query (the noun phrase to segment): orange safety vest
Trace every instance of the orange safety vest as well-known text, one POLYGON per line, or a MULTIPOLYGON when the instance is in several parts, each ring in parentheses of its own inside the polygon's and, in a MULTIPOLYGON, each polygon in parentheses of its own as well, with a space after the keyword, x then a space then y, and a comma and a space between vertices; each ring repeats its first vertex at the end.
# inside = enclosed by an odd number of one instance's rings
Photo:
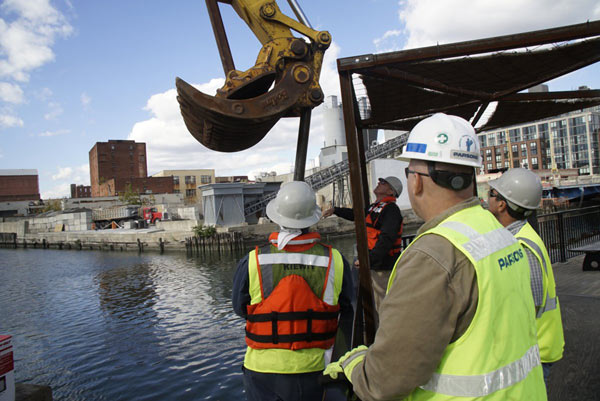
MULTIPOLYGON (((379 202, 374 203, 369 207, 366 218, 366 225, 368 245, 368 249, 372 250, 375 246, 381 233, 381 231, 375 227, 384 208, 390 204, 395 203, 396 199, 397 198, 389 196, 384 198, 379 202)), ((402 240, 403 222, 402 222, 395 241, 392 247, 388 253, 391 256, 400 254, 402 247, 402 240)))
POLYGON ((257 246, 254 254, 260 289, 261 302, 247 306, 246 342, 249 347, 256 349, 269 349, 276 348, 296 350, 311 348, 327 349, 333 346, 338 324, 339 304, 330 304, 324 301, 326 294, 332 292, 334 283, 330 274, 334 270, 331 246, 315 243, 321 238, 316 232, 295 237, 286 247, 286 251, 279 251, 274 245, 268 245, 261 248, 257 246), (318 283, 317 295, 308 283, 318 283), (298 274, 288 274, 293 270, 298 274))

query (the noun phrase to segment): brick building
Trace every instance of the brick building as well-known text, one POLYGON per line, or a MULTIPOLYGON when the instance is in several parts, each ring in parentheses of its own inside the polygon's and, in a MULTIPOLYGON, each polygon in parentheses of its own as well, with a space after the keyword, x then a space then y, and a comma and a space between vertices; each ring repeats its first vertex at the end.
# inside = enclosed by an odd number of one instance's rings
MULTIPOLYGON (((129 140, 110 140, 107 142, 97 142, 89 153, 92 197, 102 196, 99 191, 100 185, 111 179, 117 179, 117 185, 126 180, 130 180, 134 178, 143 178, 147 177, 146 151, 146 147, 145 143, 139 143, 129 140)), ((124 188, 112 188, 115 190, 124 190, 124 188)))
POLYGON ((90 198, 91 196, 91 186, 79 185, 75 184, 71 184, 70 188, 71 190, 71 198, 90 198))
POLYGON ((25 201, 30 200, 35 201, 40 200, 38 173, 36 169, 4 169, 0 171, 0 201, 4 202, 19 201, 25 201))
POLYGON ((157 179, 147 176, 147 167, 146 144, 128 140, 110 140, 106 142, 97 142, 89 153, 90 167, 91 197, 108 196, 114 196, 124 193, 130 186, 134 192, 143 193, 173 193, 173 183, 172 177, 157 179))
POLYGON ((168 193, 174 193, 173 177, 169 176, 170 177, 145 177, 123 178, 112 178, 100 185, 97 192, 99 197, 110 196, 116 196, 121 195, 126 192, 131 185, 131 189, 134 193, 143 194, 168 193))

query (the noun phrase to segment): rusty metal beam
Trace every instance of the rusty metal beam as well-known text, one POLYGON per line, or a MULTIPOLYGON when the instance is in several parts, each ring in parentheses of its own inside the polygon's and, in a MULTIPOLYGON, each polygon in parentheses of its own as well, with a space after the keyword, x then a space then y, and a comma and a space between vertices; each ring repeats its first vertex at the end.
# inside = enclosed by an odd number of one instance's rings
MULTIPOLYGON (((226 34, 217 0, 206 0, 206 4, 211 23, 215 37, 221 60, 226 77, 229 71, 235 70, 235 66, 226 34)), ((231 4, 230 1, 225 3, 231 4)))
MULTIPOLYGON (((368 184, 364 179, 365 174, 361 170, 365 169, 366 164, 363 151, 361 159, 362 138, 356 126, 356 104, 353 93, 351 73, 340 73, 340 83, 348 156, 352 194, 357 246, 359 265, 359 291, 362 311, 357 307, 357 314, 364 313, 365 325, 365 342, 367 346, 373 343, 375 335, 373 292, 368 254, 365 212, 367 198, 365 188, 368 184)), ((362 333, 354 333, 353 343, 356 343, 356 337, 362 333)))
POLYGON ((446 112, 455 109, 459 107, 467 106, 472 104, 481 103, 479 99, 474 100, 466 101, 447 106, 427 109, 421 110, 419 113, 403 115, 398 118, 393 120, 385 119, 379 119, 371 118, 364 120, 359 121, 360 127, 367 128, 379 128, 379 125, 389 122, 393 122, 399 120, 403 120, 415 118, 420 117, 424 118, 432 114, 439 112, 446 112))
POLYGON ((359 69, 377 66, 389 63, 396 63, 434 59, 439 59, 499 51, 578 39, 600 35, 600 21, 590 21, 585 23, 548 29, 476 40, 440 45, 387 53, 362 55, 338 59, 338 71, 355 71, 359 69))
POLYGON ((311 116, 311 108, 304 108, 301 113, 298 134, 295 163, 294 176, 294 181, 304 181, 305 170, 307 154, 311 116))
POLYGON ((474 98, 482 100, 487 100, 493 98, 493 94, 481 91, 477 91, 454 87, 450 86, 438 81, 397 69, 392 69, 386 66, 381 66, 361 71, 362 75, 386 78, 392 78, 412 83, 419 87, 431 89, 449 94, 474 98))
POLYGON ((518 93, 506 96, 502 98, 502 101, 542 101, 566 99, 589 99, 600 98, 600 90, 576 90, 574 91, 563 91, 545 92, 523 93, 518 93))

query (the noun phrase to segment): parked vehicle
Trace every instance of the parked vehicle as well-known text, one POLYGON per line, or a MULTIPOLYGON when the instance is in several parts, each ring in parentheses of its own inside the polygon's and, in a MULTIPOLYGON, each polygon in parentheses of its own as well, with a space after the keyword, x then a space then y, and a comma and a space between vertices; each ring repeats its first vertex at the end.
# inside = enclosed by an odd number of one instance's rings
POLYGON ((171 219, 167 211, 159 211, 158 207, 151 206, 153 207, 141 207, 141 217, 149 224, 154 224, 158 221, 167 220, 171 219))

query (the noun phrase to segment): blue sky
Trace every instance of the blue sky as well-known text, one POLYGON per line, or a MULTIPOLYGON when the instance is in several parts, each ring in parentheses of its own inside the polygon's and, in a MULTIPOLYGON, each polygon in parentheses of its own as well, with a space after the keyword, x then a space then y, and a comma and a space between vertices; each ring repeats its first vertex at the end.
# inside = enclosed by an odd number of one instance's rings
MULTIPOLYGON (((223 84, 223 71, 203 0, 79 0, 0 0, 0 169, 38 169, 42 198, 68 196, 70 183, 89 184, 88 152, 96 142, 112 139, 131 139, 147 143, 149 173, 178 168, 215 168, 217 175, 255 174, 261 171, 290 172, 293 163, 298 119, 282 119, 260 144, 247 151, 231 154, 210 151, 194 140, 184 127, 175 98, 174 80, 177 75, 210 94, 223 84)), ((321 81, 326 96, 340 94, 334 59, 358 54, 382 52, 533 30, 600 19, 600 4, 595 0, 506 0, 502 2, 485 0, 303 0, 300 4, 315 29, 331 31, 333 44, 326 54, 321 81)), ((228 5, 220 5, 237 69, 244 70, 252 65, 261 45, 228 5)), ((595 65, 550 83, 550 90, 570 90, 582 85, 600 89, 600 66, 595 65)), ((318 107, 313 114, 308 159, 316 158, 324 138, 318 107)), ((286 1, 278 0, 281 10, 292 16, 286 1)))

